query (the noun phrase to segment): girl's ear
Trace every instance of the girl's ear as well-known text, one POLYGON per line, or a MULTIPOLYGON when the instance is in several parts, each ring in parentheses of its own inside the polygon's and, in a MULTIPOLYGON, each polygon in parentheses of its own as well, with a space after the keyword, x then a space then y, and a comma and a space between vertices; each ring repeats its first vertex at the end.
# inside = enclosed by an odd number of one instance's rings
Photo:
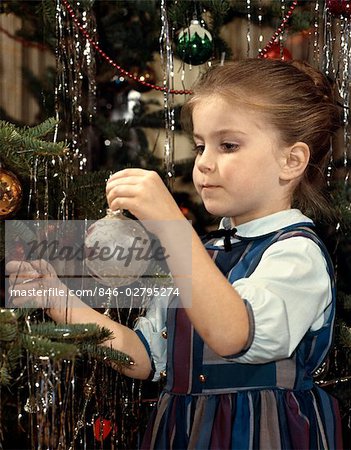
POLYGON ((285 149, 284 154, 284 161, 281 167, 280 179, 286 181, 294 180, 300 177, 304 172, 308 164, 310 157, 310 152, 309 147, 306 143, 302 142, 297 142, 292 146, 285 149))

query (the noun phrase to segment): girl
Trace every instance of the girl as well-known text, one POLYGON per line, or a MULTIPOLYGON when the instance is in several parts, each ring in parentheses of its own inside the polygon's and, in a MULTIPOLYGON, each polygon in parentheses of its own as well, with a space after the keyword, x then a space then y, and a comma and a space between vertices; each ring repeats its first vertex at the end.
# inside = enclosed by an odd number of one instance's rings
MULTIPOLYGON (((166 371, 167 380, 143 442, 143 449, 296 449, 342 449, 338 409, 334 399, 313 384, 313 374, 323 361, 330 347, 335 307, 333 270, 325 248, 313 230, 314 222, 303 213, 328 211, 328 204, 320 193, 323 167, 329 156, 331 137, 339 125, 339 112, 328 83, 320 73, 303 63, 249 59, 216 67, 207 72, 198 83, 191 98, 182 110, 185 127, 192 132, 196 154, 193 176, 195 186, 209 212, 222 218, 219 230, 211 235, 205 245, 187 223, 177 205, 156 173, 139 169, 128 169, 115 173, 107 182, 107 198, 110 209, 127 209, 139 219, 150 221, 150 231, 156 233, 169 256, 167 262, 172 273, 179 273, 185 258, 167 223, 177 221, 190 229, 192 245, 191 305, 185 279, 174 277, 182 295, 170 299, 168 309, 159 307, 156 298, 145 317, 139 319, 134 331, 124 327, 88 307, 83 309, 79 299, 75 298, 68 312, 58 306, 55 298, 49 313, 55 321, 94 322, 112 329, 114 337, 108 344, 129 354, 135 361, 134 367, 124 371, 128 376, 158 379, 166 371)), ((31 261, 32 277, 40 276, 41 284, 58 282, 52 267, 48 266, 45 274, 39 273, 40 263, 31 261)), ((12 284, 21 269, 18 263, 8 263, 12 284)), ((23 303, 23 298, 16 298, 16 305, 23 303)), ((33 287, 35 280, 26 286, 33 287)))

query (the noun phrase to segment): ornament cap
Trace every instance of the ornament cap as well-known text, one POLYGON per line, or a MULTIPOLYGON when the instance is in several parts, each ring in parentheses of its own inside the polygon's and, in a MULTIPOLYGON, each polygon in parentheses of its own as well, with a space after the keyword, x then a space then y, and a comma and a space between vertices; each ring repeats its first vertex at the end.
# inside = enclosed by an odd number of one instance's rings
POLYGON ((119 210, 113 210, 109 208, 107 208, 106 211, 106 216, 109 218, 116 218, 114 217, 122 218, 120 217, 124 215, 123 214, 122 210, 118 209, 119 210))

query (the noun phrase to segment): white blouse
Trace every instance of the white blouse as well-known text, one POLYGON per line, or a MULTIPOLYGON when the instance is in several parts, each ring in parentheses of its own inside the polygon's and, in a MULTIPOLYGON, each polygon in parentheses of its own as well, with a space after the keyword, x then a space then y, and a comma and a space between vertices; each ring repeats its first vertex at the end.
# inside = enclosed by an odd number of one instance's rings
MULTIPOLYGON (((318 245, 309 238, 298 236, 273 243, 264 253, 254 272, 247 278, 237 280, 233 284, 239 295, 249 303, 252 309, 254 322, 253 339, 250 347, 242 356, 226 358, 240 363, 263 363, 289 357, 309 329, 314 330, 321 328, 324 322, 324 312, 332 300, 331 283, 326 261, 318 245)), ((136 322, 134 329, 143 334, 149 346, 155 367, 154 381, 158 379, 161 371, 165 370, 167 355, 167 342, 162 332, 166 330, 167 297, 153 298, 144 318, 140 317, 136 322)), ((237 226, 237 235, 243 237, 254 237, 266 234, 296 223, 313 223, 310 219, 303 215, 298 209, 283 211, 237 226)), ((222 229, 229 218, 224 218, 220 225, 222 229)), ((219 246, 223 245, 222 238, 214 244, 219 246)), ((233 237, 232 242, 237 241, 233 237)))

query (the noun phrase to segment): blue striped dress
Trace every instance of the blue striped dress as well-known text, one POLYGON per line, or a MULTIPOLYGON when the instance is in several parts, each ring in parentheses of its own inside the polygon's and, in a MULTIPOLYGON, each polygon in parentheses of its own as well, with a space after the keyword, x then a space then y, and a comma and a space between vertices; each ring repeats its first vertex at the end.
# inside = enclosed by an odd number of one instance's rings
MULTIPOLYGON (((335 293, 332 264, 325 248, 314 232, 303 224, 296 224, 265 235, 253 238, 242 238, 227 251, 222 248, 206 245, 217 265, 231 283, 236 279, 248 277, 256 268, 265 250, 275 242, 295 236, 302 236, 313 240, 321 249, 328 263, 328 269, 332 282, 333 300, 327 310, 323 326, 316 331, 308 331, 298 346, 289 358, 262 364, 243 364, 218 356, 203 341, 194 329, 182 307, 172 307, 168 308, 167 325, 167 380, 143 440, 142 449, 203 450, 255 449, 266 450, 290 449, 299 450, 312 450, 316 449, 331 450, 342 448, 340 417, 336 401, 313 382, 313 374, 323 361, 331 345, 335 308, 335 293)), ((249 316, 251 312, 247 304, 249 316)))

